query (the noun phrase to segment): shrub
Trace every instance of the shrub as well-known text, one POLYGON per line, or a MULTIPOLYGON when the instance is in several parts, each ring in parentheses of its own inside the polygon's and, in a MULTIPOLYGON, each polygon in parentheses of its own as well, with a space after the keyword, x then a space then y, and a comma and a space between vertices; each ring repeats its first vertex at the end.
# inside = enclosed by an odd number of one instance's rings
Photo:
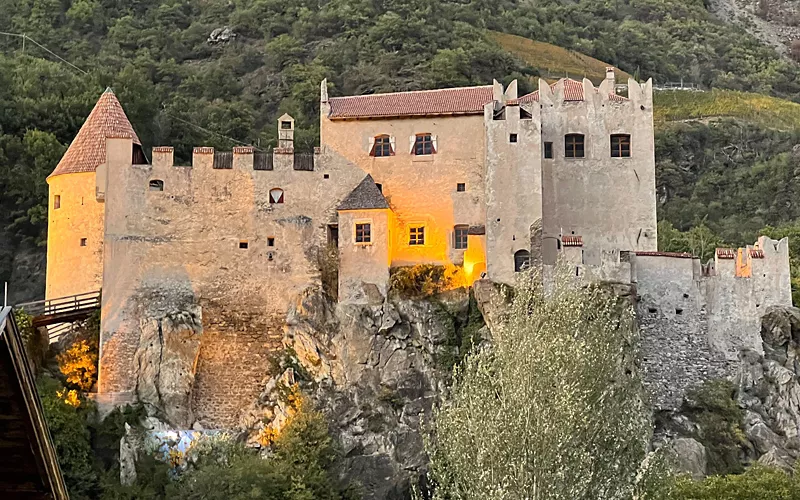
POLYGON ((735 391, 732 382, 725 380, 712 380, 688 392, 682 411, 698 425, 700 430, 694 437, 706 447, 708 454, 708 474, 729 474, 742 472, 743 468, 739 459, 742 449, 747 443, 745 435, 741 426, 744 414, 733 398, 735 391))
POLYGON ((76 393, 79 402, 77 405, 65 401, 58 393, 64 393, 65 389, 58 380, 47 377, 40 377, 37 384, 43 408, 59 461, 71 499, 76 500, 97 498, 99 493, 99 477, 93 465, 93 451, 91 447, 91 437, 87 424, 87 419, 95 413, 94 405, 76 393))
POLYGON ((795 500, 800 499, 800 478, 796 474, 793 478, 782 471, 761 466, 757 464, 749 468, 745 473, 740 475, 712 476, 700 481, 695 481, 689 478, 683 478, 677 481, 667 497, 670 500, 795 500))
POLYGON ((455 266, 445 266, 429 264, 419 264, 412 266, 395 267, 390 269, 390 290, 404 297, 413 298, 428 297, 456 287, 463 286, 463 269, 455 266))
POLYGON ((263 459, 255 451, 247 449, 241 444, 232 442, 219 454, 206 455, 197 468, 188 471, 168 487, 167 497, 178 500, 182 499, 229 500, 256 498, 267 500, 334 500, 358 498, 352 489, 339 487, 329 470, 337 456, 323 415, 311 408, 304 398, 295 413, 272 445, 272 456, 263 459))
POLYGON ((66 378, 67 383, 72 385, 83 391, 89 391, 95 385, 97 374, 97 364, 98 358, 97 349, 97 345, 85 340, 79 340, 74 343, 64 352, 58 355, 57 358, 60 370, 66 378))

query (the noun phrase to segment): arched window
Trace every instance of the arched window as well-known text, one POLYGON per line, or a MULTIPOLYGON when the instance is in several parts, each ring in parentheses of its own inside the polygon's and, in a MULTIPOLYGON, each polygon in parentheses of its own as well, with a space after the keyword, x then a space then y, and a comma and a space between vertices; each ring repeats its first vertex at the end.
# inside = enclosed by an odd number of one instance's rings
POLYGON ((580 134, 567 134, 565 137, 565 157, 570 158, 582 158, 585 156, 584 149, 585 142, 584 135, 580 134))
POLYGON ((518 250, 514 255, 515 272, 519 272, 527 270, 530 266, 530 252, 526 250, 518 250))
POLYGON ((375 137, 374 136, 374 140, 370 155, 374 157, 386 157, 394 155, 391 138, 389 135, 379 135, 375 137))
POLYGON ((284 193, 282 189, 278 188, 274 188, 269 191, 269 204, 280 204, 284 203, 284 193))
POLYGON ((162 180, 154 180, 156 179, 149 181, 149 187, 150 191, 163 191, 164 189, 164 181, 162 180))

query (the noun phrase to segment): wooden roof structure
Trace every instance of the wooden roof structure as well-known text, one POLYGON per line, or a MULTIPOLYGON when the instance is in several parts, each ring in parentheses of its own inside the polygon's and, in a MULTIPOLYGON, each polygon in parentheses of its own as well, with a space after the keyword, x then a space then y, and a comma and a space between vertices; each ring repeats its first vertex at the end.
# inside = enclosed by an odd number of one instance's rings
POLYGON ((37 500, 41 499, 68 500, 68 495, 36 388, 34 377, 29 364, 22 339, 14 321, 11 307, 0 308, 0 498, 7 500, 37 500))

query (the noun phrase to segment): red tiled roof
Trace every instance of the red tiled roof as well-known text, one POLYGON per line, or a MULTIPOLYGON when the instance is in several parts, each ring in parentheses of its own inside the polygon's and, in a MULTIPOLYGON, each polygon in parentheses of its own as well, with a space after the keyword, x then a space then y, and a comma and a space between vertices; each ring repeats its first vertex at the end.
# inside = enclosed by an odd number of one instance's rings
POLYGON ((764 253, 762 249, 750 249, 749 253, 750 253, 751 258, 763 259, 764 257, 764 253))
POLYGON ((563 246, 571 246, 576 247, 583 246, 582 236, 574 235, 567 235, 562 237, 562 242, 563 246))
POLYGON ((482 114, 484 105, 493 100, 493 86, 468 87, 392 93, 329 98, 330 110, 329 119, 394 117, 428 115, 471 114, 482 114))
POLYGON ((717 258, 722 259, 736 259, 736 250, 732 248, 716 248, 716 254, 717 258))
POLYGON ((94 172, 99 165, 105 162, 106 138, 131 138, 134 144, 141 144, 113 91, 109 87, 101 96, 62 158, 59 163, 49 177, 68 173, 89 172, 94 172))
MULTIPOLYGON (((584 101, 583 83, 572 79, 564 79, 564 101, 584 101)), ((529 102, 539 102, 539 92, 538 90, 520 97, 517 101, 522 103, 529 102)), ((625 97, 611 93, 609 95, 609 99, 615 101, 627 101, 625 97)), ((550 85, 551 89, 555 89, 557 82, 550 85)))
POLYGON ((662 257, 685 258, 694 258, 693 254, 684 252, 669 252, 647 251, 637 251, 634 253, 638 256, 653 256, 662 257))

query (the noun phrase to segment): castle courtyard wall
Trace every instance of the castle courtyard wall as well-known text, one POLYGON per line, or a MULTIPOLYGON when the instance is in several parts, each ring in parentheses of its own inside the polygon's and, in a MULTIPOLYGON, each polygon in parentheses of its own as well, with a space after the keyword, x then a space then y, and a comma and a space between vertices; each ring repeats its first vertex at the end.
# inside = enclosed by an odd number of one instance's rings
POLYGON ((203 327, 194 388, 194 417, 207 427, 234 425, 238 412, 257 397, 262 379, 269 373, 269 357, 282 347, 283 319, 291 299, 306 288, 319 285, 319 267, 316 251, 327 246, 327 225, 337 222, 335 207, 340 200, 362 180, 364 173, 342 159, 320 154, 314 171, 293 171, 291 154, 276 155, 273 171, 254 171, 252 153, 244 148, 234 155, 232 169, 213 169, 214 153, 211 148, 196 148, 191 166, 173 166, 171 148, 155 148, 152 165, 130 165, 130 141, 109 140, 106 226, 99 393, 123 393, 136 391, 133 362, 139 342, 139 324, 149 318, 158 318, 171 310, 183 310, 200 305, 203 327), (284 203, 269 203, 269 191, 274 188, 284 189, 284 203), (151 180, 163 181, 163 191, 149 190, 151 180))

